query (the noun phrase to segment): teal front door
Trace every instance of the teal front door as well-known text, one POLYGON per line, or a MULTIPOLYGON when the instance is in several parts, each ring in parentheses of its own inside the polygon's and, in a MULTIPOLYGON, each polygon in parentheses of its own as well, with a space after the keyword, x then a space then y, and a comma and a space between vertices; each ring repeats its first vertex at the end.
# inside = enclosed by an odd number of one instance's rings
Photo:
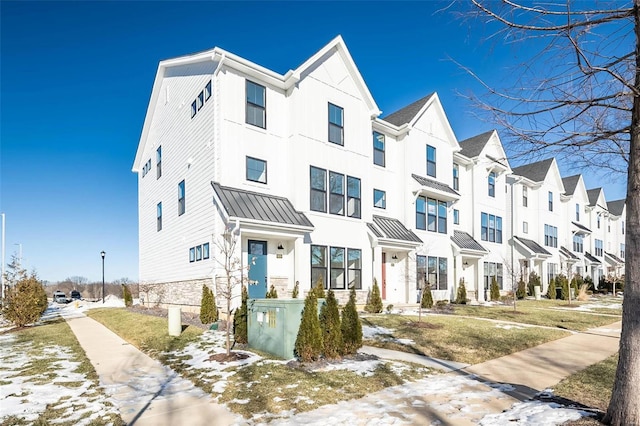
POLYGON ((249 299, 261 299, 266 297, 267 287, 267 241, 248 240, 248 263, 249 267, 248 276, 249 283, 248 288, 248 295, 249 299))

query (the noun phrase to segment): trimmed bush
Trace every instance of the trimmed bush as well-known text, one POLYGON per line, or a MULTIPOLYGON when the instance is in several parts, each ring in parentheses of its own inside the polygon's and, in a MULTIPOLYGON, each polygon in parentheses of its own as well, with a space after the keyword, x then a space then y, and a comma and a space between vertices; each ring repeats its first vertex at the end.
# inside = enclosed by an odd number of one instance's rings
POLYGON ((272 298, 277 299, 278 297, 277 292, 273 284, 272 284, 269 291, 266 294, 266 298, 272 298))
POLYGON ((323 353, 326 359, 335 359, 340 357, 344 350, 344 345, 341 328, 340 314, 338 308, 338 303, 332 290, 328 290, 326 301, 321 308, 320 315, 320 326, 323 333, 323 353))
POLYGON ((535 286, 539 286, 542 292, 542 287, 540 278, 536 273, 532 271, 529 276, 529 281, 528 285, 529 295, 533 295, 535 294, 534 289, 535 286))
POLYGON ((317 281, 315 285, 312 289, 311 292, 313 292, 316 298, 319 299, 325 298, 324 284, 322 276, 319 276, 317 281))
POLYGON ((133 304, 133 300, 132 295, 128 287, 129 286, 127 286, 123 284, 122 289, 123 297, 125 304, 126 307, 131 307, 133 304))
POLYGON ((292 292, 292 298, 297 299, 299 295, 299 281, 296 281, 292 292))
POLYGON ((344 344, 344 354, 355 354, 360 347, 362 347, 362 325, 357 312, 356 305, 356 293, 355 288, 352 287, 350 291, 349 300, 342 312, 342 320, 341 327, 344 344))
POLYGON ((378 284, 376 279, 374 277, 372 289, 368 292, 367 303, 365 307, 365 311, 369 313, 381 313, 383 309, 383 305, 378 284))
POLYGON ((7 291, 3 311, 4 317, 18 327, 20 327, 37 322, 45 311, 48 305, 47 297, 43 286, 41 282, 33 272, 30 275, 22 277, 18 280, 14 287, 10 287, 7 291))
POLYGON ((523 279, 521 277, 518 283, 516 293, 517 300, 518 299, 524 299, 526 295, 526 285, 523 279))
POLYGON ((499 301, 500 299, 500 291, 498 283, 495 276, 493 276, 492 279, 490 289, 490 300, 493 301, 499 301))
POLYGON ((461 279, 459 285, 457 292, 456 300, 455 303, 458 304, 466 304, 467 298, 466 285, 465 287, 464 279, 461 279))
POLYGON ((319 359, 323 349, 323 335, 318 316, 317 307, 317 299, 314 291, 310 291, 305 300, 304 308, 300 325, 295 343, 295 354, 303 362, 310 362, 319 359))
POLYGON ((247 325, 248 315, 247 303, 248 297, 248 291, 246 286, 242 285, 241 306, 236 310, 234 315, 233 322, 234 341, 240 344, 244 344, 248 343, 248 329, 247 325))
POLYGON ((421 308, 430 309, 433 307, 433 300, 429 283, 427 283, 422 291, 421 300, 420 306, 421 308))
POLYGON ((555 278, 552 278, 549 283, 548 288, 548 290, 546 296, 551 300, 555 300, 556 298, 556 282, 555 278))
POLYGON ((218 312, 216 304, 215 297, 211 289, 205 284, 203 284, 202 293, 201 305, 200 310, 200 319, 202 324, 210 324, 216 322, 218 319, 218 312))
POLYGON ((556 286, 560 287, 561 289, 561 299, 564 300, 569 300, 570 297, 569 292, 570 291, 569 284, 567 277, 561 274, 556 278, 556 286))

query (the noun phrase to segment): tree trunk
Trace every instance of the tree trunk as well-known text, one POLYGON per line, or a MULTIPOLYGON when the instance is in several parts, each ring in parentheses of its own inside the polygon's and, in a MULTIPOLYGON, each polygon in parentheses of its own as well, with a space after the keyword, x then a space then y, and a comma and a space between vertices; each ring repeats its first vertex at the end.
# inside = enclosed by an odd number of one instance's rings
MULTIPOLYGON (((640 425, 640 314, 638 314, 640 307, 640 116, 640 97, 636 93, 634 97, 630 133, 630 152, 628 172, 626 205, 627 219, 625 242, 625 277, 624 300, 622 314, 622 331, 620 339, 619 360, 611 399, 604 422, 616 426, 640 425)), ((634 0, 634 26, 636 46, 636 70, 634 83, 636 91, 640 90, 640 0, 634 0)))

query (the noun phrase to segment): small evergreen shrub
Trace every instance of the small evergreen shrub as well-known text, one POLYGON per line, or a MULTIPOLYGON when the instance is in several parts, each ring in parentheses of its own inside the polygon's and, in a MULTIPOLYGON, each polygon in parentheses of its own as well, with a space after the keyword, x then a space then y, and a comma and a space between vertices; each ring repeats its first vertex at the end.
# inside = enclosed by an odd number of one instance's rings
POLYGON ((246 286, 242 285, 241 306, 236 310, 234 315, 233 322, 234 341, 240 344, 244 344, 248 343, 248 325, 247 327, 248 313, 247 303, 248 297, 248 291, 246 286))
POLYGON ((132 295, 128 287, 129 286, 127 286, 123 284, 122 289, 123 297, 125 304, 126 307, 131 307, 133 304, 133 300, 132 295))
POLYGON ((533 271, 532 271, 529 276, 529 280, 528 287, 529 295, 535 295, 535 292, 534 287, 537 286, 541 287, 541 292, 542 290, 541 281, 539 276, 533 271))
POLYGON ((604 276, 602 276, 599 278, 598 287, 599 292, 603 292, 606 293, 612 290, 609 288, 608 284, 604 276))
POLYGON ((556 298, 556 282, 555 278, 552 278, 549 283, 548 288, 548 290, 546 296, 551 300, 555 300, 556 298))
POLYGON ((350 291, 349 300, 342 312, 342 320, 341 327, 344 344, 344 354, 355 354, 360 347, 362 347, 362 325, 356 309, 356 293, 355 288, 352 287, 350 291))
POLYGON ((323 335, 318 316, 317 307, 317 300, 315 292, 311 291, 306 297, 300 325, 294 347, 296 356, 300 358, 302 362, 310 362, 319 359, 323 349, 323 335))
POLYGON ((467 300, 467 294, 464 279, 461 279, 459 285, 457 292, 456 300, 455 304, 466 304, 467 300))
POLYGON ((393 304, 389 304, 386 308, 387 313, 390 314, 392 311, 394 306, 393 304))
POLYGON ((297 299, 299 295, 299 281, 296 281, 292 292, 292 298, 297 299))
POLYGON ((25 276, 19 279, 14 287, 10 287, 6 293, 6 297, 3 303, 3 311, 4 317, 18 327, 20 327, 37 322, 45 311, 48 305, 47 297, 43 286, 41 282, 33 272, 29 276, 25 276))
POLYGON ((516 295, 517 299, 524 299, 526 295, 526 285, 523 279, 521 277, 517 285, 516 295))
POLYGON ((420 306, 421 308, 430 309, 433 307, 433 300, 429 283, 427 283, 422 291, 421 301, 420 306))
POLYGON ((498 283, 495 276, 493 276, 492 279, 490 289, 490 300, 493 301, 499 301, 500 299, 500 291, 498 283))
POLYGON ((201 304, 200 313, 200 319, 202 324, 210 324, 216 322, 218 319, 218 312, 214 294, 210 288, 205 284, 203 284, 201 304))
POLYGON ((338 304, 333 291, 329 290, 327 294, 326 303, 321 307, 320 316, 320 326, 323 333, 323 353, 325 358, 330 359, 338 359, 344 350, 344 344, 342 334, 340 316, 338 308, 338 304))
POLYGON ((556 279, 556 286, 560 287, 561 289, 561 299, 564 300, 568 300, 570 299, 570 295, 569 293, 570 289, 569 284, 567 277, 561 274, 556 279))
POLYGON ((367 304, 365 306, 365 311, 369 313, 381 313, 383 309, 383 305, 378 284, 376 279, 374 277, 372 288, 368 294, 367 300, 367 304))
POLYGON ((322 276, 319 276, 317 281, 315 285, 312 289, 311 292, 313 292, 316 298, 319 299, 325 298, 324 284, 322 276))
POLYGON ((272 298, 277 299, 278 297, 277 291, 276 290, 273 284, 272 284, 269 290, 266 294, 266 298, 272 298))

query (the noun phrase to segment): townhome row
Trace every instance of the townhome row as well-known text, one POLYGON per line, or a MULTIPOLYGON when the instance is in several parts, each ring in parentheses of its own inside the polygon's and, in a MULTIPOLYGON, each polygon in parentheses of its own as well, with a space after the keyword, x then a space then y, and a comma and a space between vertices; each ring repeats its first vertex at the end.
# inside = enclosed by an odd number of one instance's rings
POLYGON ((226 229, 238 238, 237 257, 245 267, 250 297, 262 297, 272 284, 282 297, 290 293, 297 282, 303 295, 319 279, 343 301, 354 286, 362 304, 375 279, 387 304, 415 303, 423 286, 430 287, 435 299, 453 299, 458 284, 463 280, 471 298, 483 300, 488 284, 494 276, 506 292, 514 281, 536 270, 546 286, 550 278, 560 273, 598 276, 622 273, 624 260, 624 200, 607 202, 601 189, 587 190, 581 175, 562 178, 554 159, 512 169, 495 130, 458 142, 435 92, 392 114, 383 116, 341 38, 337 37, 297 68, 281 75, 219 48, 160 62, 132 171, 139 174, 139 281, 147 286, 151 298, 161 303, 198 308, 203 284, 212 285, 224 276, 219 245, 226 229))

